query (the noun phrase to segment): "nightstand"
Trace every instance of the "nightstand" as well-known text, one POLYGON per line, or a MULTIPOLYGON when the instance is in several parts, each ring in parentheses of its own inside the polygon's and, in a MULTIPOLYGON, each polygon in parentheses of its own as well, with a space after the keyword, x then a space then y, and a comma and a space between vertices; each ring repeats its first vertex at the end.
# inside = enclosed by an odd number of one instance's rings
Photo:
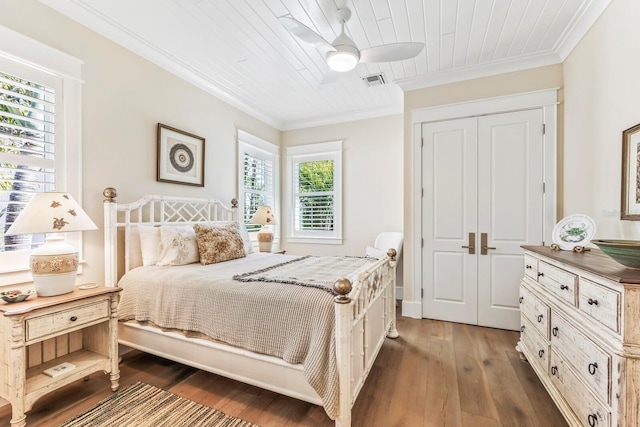
POLYGON ((71 293, 50 297, 33 297, 23 302, 10 304, 0 302, 0 377, 0 395, 12 405, 12 426, 21 427, 26 425, 26 413, 38 399, 48 393, 87 376, 92 373, 102 371, 110 375, 111 389, 117 391, 119 384, 117 329, 117 309, 119 288, 99 286, 93 289, 82 290, 77 288, 71 293), (58 367, 52 376, 46 375, 45 370, 58 367))

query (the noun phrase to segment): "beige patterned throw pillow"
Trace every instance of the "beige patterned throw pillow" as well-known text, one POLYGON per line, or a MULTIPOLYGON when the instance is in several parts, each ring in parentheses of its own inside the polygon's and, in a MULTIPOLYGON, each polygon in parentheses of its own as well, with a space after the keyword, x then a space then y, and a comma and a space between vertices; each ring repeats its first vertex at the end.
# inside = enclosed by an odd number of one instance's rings
POLYGON ((200 258, 201 264, 205 265, 245 257, 246 255, 243 241, 240 234, 238 223, 228 223, 223 225, 203 225, 197 224, 193 226, 195 232, 200 258))
POLYGON ((188 226, 172 227, 164 226, 160 228, 160 247, 159 258, 156 265, 162 266, 179 265, 183 265, 198 262, 198 249, 194 231, 192 227, 188 226))

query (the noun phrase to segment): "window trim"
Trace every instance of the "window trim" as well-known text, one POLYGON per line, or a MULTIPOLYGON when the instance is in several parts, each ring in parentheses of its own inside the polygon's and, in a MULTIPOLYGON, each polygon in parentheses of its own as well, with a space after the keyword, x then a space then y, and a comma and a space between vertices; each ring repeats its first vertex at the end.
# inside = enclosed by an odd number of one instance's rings
MULTIPOLYGON (((274 247, 278 248, 280 240, 280 226, 281 222, 280 195, 280 147, 272 143, 251 134, 238 128, 237 132, 238 152, 237 150, 238 176, 237 180, 238 188, 238 209, 239 218, 243 218, 244 210, 244 173, 243 152, 248 151, 257 154, 257 156, 272 157, 273 165, 273 206, 272 206, 277 223, 274 227, 273 231, 274 237, 274 247)), ((253 242, 257 242, 257 231, 249 233, 253 242)))
POLYGON ((342 161, 343 141, 334 141, 287 147, 286 152, 287 159, 286 184, 286 193, 288 197, 288 216, 287 220, 288 232, 286 241, 290 243, 321 244, 329 244, 338 245, 343 243, 342 227, 342 161), (306 159, 317 160, 334 160, 334 231, 311 231, 295 232, 295 202, 293 173, 295 169, 295 164, 306 159))
MULTIPOLYGON (((56 190, 70 192, 78 202, 82 205, 82 158, 81 143, 82 131, 81 122, 82 118, 81 103, 81 68, 83 61, 40 42, 0 25, 0 62, 12 67, 27 68, 34 72, 47 74, 59 82, 55 85, 61 88, 61 92, 56 95, 57 103, 60 107, 56 113, 56 190)), ((0 268, 0 286, 32 282, 32 277, 28 263, 28 255, 30 251, 17 251, 13 253, 0 253, 1 264, 13 266, 0 268)), ((76 232, 65 235, 66 239, 79 250, 79 259, 83 261, 82 233, 76 232)), ((78 274, 82 273, 82 264, 78 269, 78 274)))

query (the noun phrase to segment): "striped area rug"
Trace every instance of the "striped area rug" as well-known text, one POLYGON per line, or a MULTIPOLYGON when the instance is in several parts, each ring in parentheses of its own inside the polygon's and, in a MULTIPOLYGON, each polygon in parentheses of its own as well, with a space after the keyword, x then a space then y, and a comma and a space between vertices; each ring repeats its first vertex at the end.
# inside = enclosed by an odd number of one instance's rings
POLYGON ((101 402, 60 425, 60 427, 193 427, 258 427, 253 424, 227 415, 221 412, 144 383, 137 382, 101 402))

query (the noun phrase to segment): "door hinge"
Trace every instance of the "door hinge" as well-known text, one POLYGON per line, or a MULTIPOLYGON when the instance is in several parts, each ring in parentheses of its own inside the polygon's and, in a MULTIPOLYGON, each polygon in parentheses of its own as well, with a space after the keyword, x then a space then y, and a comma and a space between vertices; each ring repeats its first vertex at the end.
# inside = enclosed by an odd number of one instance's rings
POLYGON ((425 298, 424 297, 424 288, 421 288, 421 299, 425 298))
POLYGON ((421 147, 424 147, 424 138, 421 138, 421 147))
POLYGON ((421 191, 421 197, 424 198, 424 188, 422 188, 421 191))
POLYGON ((546 193, 546 183, 543 182, 542 185, 542 190, 543 194, 546 193))
POLYGON ((421 248, 424 248, 424 238, 422 238, 421 241, 421 248))
POLYGON ((544 136, 546 133, 546 124, 542 124, 542 132, 544 136))

